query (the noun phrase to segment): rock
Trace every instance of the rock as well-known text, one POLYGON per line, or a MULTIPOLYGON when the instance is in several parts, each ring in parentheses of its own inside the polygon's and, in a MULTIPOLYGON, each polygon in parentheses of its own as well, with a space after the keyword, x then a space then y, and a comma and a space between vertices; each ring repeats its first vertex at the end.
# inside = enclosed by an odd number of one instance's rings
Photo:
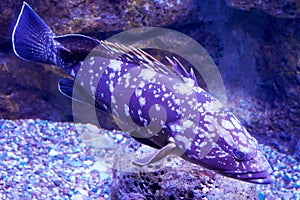
POLYGON ((48 154, 50 155, 48 156, 55 156, 59 155, 59 151, 58 153, 55 149, 51 149, 48 154))
POLYGON ((131 199, 136 196, 140 197, 136 199, 203 199, 221 199, 226 197, 226 199, 250 199, 257 199, 257 193, 255 187, 255 185, 224 177, 201 167, 201 166, 192 164, 174 156, 169 156, 163 160, 142 168, 131 165, 132 155, 138 155, 145 150, 143 145, 139 147, 135 148, 138 144, 133 141, 129 141, 115 152, 114 167, 113 173, 114 177, 112 185, 111 196, 112 199, 131 199), (124 164, 124 158, 128 162, 124 164), (130 164, 132 168, 129 167, 130 164))
POLYGON ((262 44, 263 50, 262 54, 266 62, 258 67, 260 81, 257 93, 257 99, 260 99, 262 107, 264 107, 260 113, 260 118, 265 120, 255 124, 255 126, 262 128, 256 130, 257 135, 265 140, 266 144, 270 141, 265 133, 269 131, 273 133, 271 137, 279 141, 283 148, 283 150, 291 154, 296 154, 297 142, 300 138, 299 114, 300 112, 300 99, 299 95, 300 91, 300 86, 297 81, 297 76, 300 72, 299 67, 299 61, 300 39, 299 30, 300 28, 298 20, 294 19, 277 19, 268 17, 269 22, 265 26, 265 38, 263 45, 262 44), (266 94, 265 98, 260 94, 266 94))
POLYGON ((283 1, 271 1, 251 0, 225 0, 228 5, 238 9, 245 10, 249 11, 253 9, 259 9, 265 12, 270 15, 278 17, 287 18, 300 18, 300 10, 299 1, 295 0, 283 1))
POLYGON ((58 70, 52 66, 47 66, 37 65, 31 62, 21 60, 14 56, 7 54, 3 54, 0 63, 0 78, 1 82, 0 89, 0 118, 12 119, 27 118, 41 118, 51 120, 55 120, 64 121, 72 119, 71 117, 71 107, 70 102, 57 91, 57 82, 60 77, 64 76, 60 70, 58 70))
MULTIPOLYGON (((42 2, 37 0, 31 0, 29 3, 30 5, 58 35, 69 33, 92 33, 96 34, 100 32, 112 32, 121 31, 144 26, 165 26, 176 23, 186 23, 189 19, 191 13, 196 5, 192 0, 183 0, 179 1, 173 0, 164 1, 160 0, 154 1, 143 0, 139 1, 133 0, 128 1, 112 0, 106 0, 84 1, 78 0, 66 1, 55 1, 47 0, 42 2)), ((1 27, 12 27, 18 14, 19 14, 22 3, 22 1, 11 0, 9 1, 2 2, 0 6, 0 11, 2 14, 0 18, 0 23, 1 27)), ((0 36, 9 36, 11 30, 7 29, 1 29, 0 36)))

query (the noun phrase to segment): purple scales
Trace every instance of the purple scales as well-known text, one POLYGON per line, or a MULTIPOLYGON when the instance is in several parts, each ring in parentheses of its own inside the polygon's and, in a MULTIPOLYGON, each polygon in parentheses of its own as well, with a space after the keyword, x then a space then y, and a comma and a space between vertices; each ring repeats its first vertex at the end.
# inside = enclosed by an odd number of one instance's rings
POLYGON ((59 80, 59 90, 65 95, 78 101, 95 105, 97 111, 109 113, 117 123, 121 130, 130 132, 131 136, 140 142, 158 149, 154 154, 134 163, 141 166, 157 161, 171 153, 175 154, 190 162, 195 163, 229 177, 253 183, 271 183, 273 179, 272 170, 268 162, 258 148, 257 141, 251 136, 234 115, 230 112, 217 100, 208 93, 198 86, 193 70, 188 73, 179 61, 175 58, 166 58, 169 62, 170 67, 161 63, 150 55, 141 50, 94 39, 83 35, 73 34, 62 36, 56 36, 49 28, 28 5, 24 3, 12 35, 14 53, 21 58, 37 62, 57 65, 76 80, 65 79, 59 80), (93 49, 100 47, 107 50, 105 54, 100 50, 100 54, 88 55, 93 49), (115 53, 121 55, 116 57, 115 53))

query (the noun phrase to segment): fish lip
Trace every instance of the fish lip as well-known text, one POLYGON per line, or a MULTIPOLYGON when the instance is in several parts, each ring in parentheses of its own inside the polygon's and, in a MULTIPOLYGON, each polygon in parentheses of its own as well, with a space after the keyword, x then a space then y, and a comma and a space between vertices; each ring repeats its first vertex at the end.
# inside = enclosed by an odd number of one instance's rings
POLYGON ((237 179, 243 181, 251 183, 260 184, 270 184, 274 182, 275 181, 275 177, 273 175, 273 170, 270 168, 265 170, 257 172, 241 172, 237 173, 236 171, 227 171, 219 172, 222 174, 229 177, 237 179), (251 176, 248 175, 251 174, 251 176))
POLYGON ((270 184, 274 182, 275 181, 275 177, 272 175, 267 176, 269 177, 262 178, 258 178, 243 180, 250 183, 261 184, 270 184))

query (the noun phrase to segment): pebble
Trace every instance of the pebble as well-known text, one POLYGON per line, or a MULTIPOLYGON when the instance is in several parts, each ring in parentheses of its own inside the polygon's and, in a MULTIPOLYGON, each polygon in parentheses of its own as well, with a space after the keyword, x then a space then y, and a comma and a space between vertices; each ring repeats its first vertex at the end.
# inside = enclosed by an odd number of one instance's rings
POLYGON ((92 165, 94 162, 91 160, 87 160, 82 163, 85 165, 92 165))
POLYGON ((118 142, 122 140, 123 138, 124 137, 120 134, 116 134, 115 138, 116 138, 118 142))
POLYGON ((70 164, 71 166, 78 167, 82 166, 82 162, 80 161, 71 161, 70 164))
POLYGON ((258 200, 265 200, 265 194, 263 194, 260 190, 258 193, 258 200))
POLYGON ((281 169, 285 169, 286 167, 284 163, 280 162, 278 164, 278 168, 281 169))
POLYGON ((294 183, 294 188, 298 189, 299 187, 300 189, 300 180, 298 180, 298 181, 294 183))
POLYGON ((101 179, 108 179, 109 177, 109 175, 105 173, 101 173, 100 176, 101 179))
POLYGON ((86 197, 88 196, 88 192, 86 190, 82 189, 78 189, 77 191, 83 196, 87 196, 86 197))
POLYGON ((49 155, 52 156, 56 156, 60 153, 55 150, 55 149, 51 149, 49 152, 49 155))

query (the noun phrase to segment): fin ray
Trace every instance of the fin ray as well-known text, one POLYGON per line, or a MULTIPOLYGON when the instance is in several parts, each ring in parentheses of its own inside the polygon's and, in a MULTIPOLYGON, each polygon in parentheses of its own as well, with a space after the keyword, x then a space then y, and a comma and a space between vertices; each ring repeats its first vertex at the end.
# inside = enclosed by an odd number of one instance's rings
POLYGON ((109 41, 101 41, 102 45, 115 56, 119 56, 121 59, 138 64, 150 69, 170 76, 171 75, 175 76, 176 74, 172 68, 162 63, 158 60, 146 52, 141 49, 135 48, 131 46, 126 46, 121 44, 108 42, 109 41))

